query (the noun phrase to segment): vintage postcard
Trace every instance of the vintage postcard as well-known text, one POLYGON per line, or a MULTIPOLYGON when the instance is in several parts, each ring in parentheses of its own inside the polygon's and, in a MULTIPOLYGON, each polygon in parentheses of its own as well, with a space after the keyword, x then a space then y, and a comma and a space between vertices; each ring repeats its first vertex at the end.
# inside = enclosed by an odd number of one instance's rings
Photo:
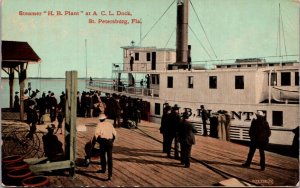
POLYGON ((96 187, 105 186, 143 187, 224 186, 299 186, 299 2, 295 0, 97 0, 1 0, 1 7, 1 150, 2 186, 96 187))

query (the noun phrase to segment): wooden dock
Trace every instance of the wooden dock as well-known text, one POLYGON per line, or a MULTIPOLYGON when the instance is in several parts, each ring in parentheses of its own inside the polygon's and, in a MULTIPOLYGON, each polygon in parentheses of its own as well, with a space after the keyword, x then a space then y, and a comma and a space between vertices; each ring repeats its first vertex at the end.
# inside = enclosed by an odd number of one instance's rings
MULTIPOLYGON (((107 186, 120 186, 131 187, 135 186, 158 187, 189 186, 210 186, 219 185, 219 182, 233 178, 245 184, 272 186, 295 186, 299 180, 299 164, 297 159, 269 152, 266 152, 266 169, 261 171, 259 165, 259 152, 257 151, 253 159, 251 168, 244 168, 240 166, 246 159, 248 152, 248 147, 229 142, 219 140, 214 138, 201 136, 196 136, 196 144, 192 149, 192 158, 190 168, 184 168, 178 160, 167 158, 166 154, 162 153, 162 137, 160 133, 158 124, 143 121, 136 129, 117 128, 117 138, 114 144, 113 155, 113 176, 111 180, 107 181, 107 174, 95 173, 101 166, 94 160, 88 167, 76 166, 74 177, 69 177, 68 172, 48 173, 52 187, 71 187, 88 186, 92 187, 107 186)), ((77 124, 78 128, 77 137, 77 162, 83 161, 85 155, 84 148, 85 143, 92 137, 95 126, 98 122, 98 118, 77 118, 77 124)), ((40 126, 39 129, 43 130, 45 126, 40 126)), ((63 136, 58 134, 61 140, 63 136)))

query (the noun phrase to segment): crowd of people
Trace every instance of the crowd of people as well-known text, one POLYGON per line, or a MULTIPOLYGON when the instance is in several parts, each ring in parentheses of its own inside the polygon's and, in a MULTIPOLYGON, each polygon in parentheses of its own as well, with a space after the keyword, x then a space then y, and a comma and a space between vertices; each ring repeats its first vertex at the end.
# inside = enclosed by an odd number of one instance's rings
POLYGON ((164 106, 162 118, 161 123, 160 132, 163 136, 163 152, 167 154, 167 157, 171 158, 171 147, 174 140, 174 159, 180 159, 181 163, 184 167, 189 168, 190 166, 190 161, 192 145, 196 144, 195 143, 195 138, 194 133, 197 133, 197 131, 193 125, 188 121, 190 115, 187 111, 183 112, 182 117, 179 113, 179 106, 175 104, 172 108, 167 102, 164 106), (180 158, 179 155, 179 146, 180 148, 180 158))
MULTIPOLYGON (((118 128, 122 126, 128 128, 137 127, 141 120, 146 118, 149 110, 145 102, 140 99, 114 94, 100 97, 101 93, 96 91, 85 92, 84 90, 81 95, 79 91, 77 93, 77 116, 86 118, 93 117, 99 117, 100 121, 94 136, 94 140, 100 143, 101 158, 107 151, 109 155, 108 159, 101 159, 101 162, 102 170, 98 172, 105 172, 106 168, 106 160, 108 160, 109 179, 112 175, 112 147, 116 134, 114 128, 118 128), (100 130, 104 127, 109 127, 110 132, 108 136, 103 134, 100 130), (107 118, 114 119, 112 127, 104 120, 107 118), (101 145, 105 148, 101 150, 101 145)), ((172 158, 171 153, 172 143, 174 143, 174 158, 180 160, 184 167, 189 168, 192 146, 196 143, 194 134, 198 132, 188 119, 192 114, 185 110, 182 114, 178 113, 180 108, 177 104, 172 107, 167 103, 165 103, 161 120, 160 132, 163 137, 163 153, 166 153, 167 157, 172 158)), ((29 96, 27 96, 29 92, 25 90, 24 104, 27 115, 27 122, 30 126, 29 138, 35 132, 37 124, 44 124, 46 112, 50 114, 51 127, 47 127, 49 138, 56 134, 60 128, 60 134, 62 134, 62 123, 65 116, 65 110, 66 96, 64 92, 61 93, 59 102, 58 103, 54 93, 49 90, 47 96, 44 91, 41 98, 37 98, 38 89, 29 96), (56 127, 53 122, 57 120, 58 123, 56 131, 53 131, 56 127)), ((265 158, 264 151, 268 143, 271 133, 269 125, 266 120, 264 112, 258 111, 256 114, 257 119, 253 119, 249 130, 250 142, 249 153, 246 161, 242 166, 249 167, 256 149, 259 149, 260 155, 260 162, 261 170, 265 170, 265 158)), ((223 110, 211 114, 205 109, 204 105, 200 105, 200 111, 203 127, 203 136, 209 136, 223 140, 230 141, 229 132, 231 122, 231 118, 227 111, 223 110), (206 127, 207 121, 210 121, 210 128, 209 135, 206 127)), ((14 107, 18 108, 18 92, 16 92, 14 107)), ((298 143, 296 138, 294 146, 298 143)), ((47 141, 46 136, 43 140, 47 141)), ((52 156, 49 152, 47 155, 52 156)))
MULTIPOLYGON (((30 94, 27 88, 24 92, 24 96, 22 96, 21 100, 25 101, 24 102, 24 111, 26 112, 27 116, 26 121, 27 123, 30 127, 30 133, 27 137, 32 137, 32 135, 36 130, 36 125, 43 124, 44 124, 46 117, 46 115, 48 112, 51 123, 55 123, 54 122, 58 117, 58 127, 61 128, 62 124, 65 114, 64 115, 65 109, 65 94, 63 91, 60 96, 60 101, 58 102, 53 92, 49 91, 47 95, 43 91, 41 98, 37 97, 40 91, 37 89, 30 94)), ((19 99, 18 93, 20 92, 15 92, 15 98, 13 111, 18 112, 20 111, 20 97, 19 99)))
MULTIPOLYGON (((100 97, 101 93, 97 91, 82 91, 81 94, 78 90, 77 95, 77 117, 86 117, 84 118, 98 117, 102 112, 109 118, 114 120, 114 127, 118 128, 122 126, 129 128, 137 127, 141 120, 142 119, 148 120, 148 114, 149 108, 145 102, 140 99, 128 97, 124 95, 108 94, 100 97)), ((59 97, 59 102, 56 98, 55 93, 49 90, 47 96, 44 91, 40 97, 38 97, 39 90, 31 91, 33 93, 29 95, 27 88, 21 100, 24 100, 24 109, 27 115, 27 122, 30 126, 33 133, 36 129, 36 125, 43 124, 48 120, 53 124, 57 119, 57 129, 54 133, 56 134, 60 128, 60 134, 62 134, 62 124, 65 117, 65 110, 66 96, 63 91, 59 97)), ((20 111, 20 103, 19 92, 15 92, 15 98, 13 111, 18 112, 20 111)))
MULTIPOLYGON (((167 157, 171 158, 171 149, 173 141, 174 143, 174 159, 180 159, 182 164, 187 168, 190 166, 190 161, 192 145, 195 144, 195 139, 194 135, 197 131, 192 124, 188 120, 190 115, 187 111, 183 112, 181 116, 179 113, 179 107, 175 104, 172 108, 167 102, 164 107, 161 123, 160 132, 163 137, 163 152, 167 154, 167 157), (179 145, 180 147, 180 153, 179 150, 179 145)), ((246 162, 241 166, 246 167, 250 167, 251 162, 256 149, 259 149, 260 155, 260 162, 261 170, 265 170, 265 158, 264 151, 269 141, 269 138, 271 134, 270 128, 268 123, 266 120, 265 115, 261 110, 256 113, 257 118, 252 120, 249 132, 250 139, 250 143, 249 152, 246 162)), ((230 125, 230 120, 231 118, 227 111, 223 110, 220 110, 216 113, 209 114, 203 105, 200 105, 201 111, 200 111, 203 127, 203 136, 208 136, 206 125, 206 121, 210 120, 210 136, 221 140, 230 141, 229 133, 230 125)))

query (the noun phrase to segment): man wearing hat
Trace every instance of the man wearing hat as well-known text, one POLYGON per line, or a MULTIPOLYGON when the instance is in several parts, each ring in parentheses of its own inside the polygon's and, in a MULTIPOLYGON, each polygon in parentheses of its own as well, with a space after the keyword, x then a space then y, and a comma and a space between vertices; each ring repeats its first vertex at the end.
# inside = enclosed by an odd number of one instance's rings
POLYGON ((95 134, 94 135, 100 145, 100 154, 101 166, 101 170, 96 171, 100 173, 105 173, 106 171, 106 164, 107 162, 108 170, 108 180, 110 180, 112 176, 112 166, 113 168, 112 155, 113 143, 115 139, 116 135, 116 131, 112 124, 111 123, 106 121, 106 117, 105 114, 100 114, 99 119, 100 121, 97 126, 95 130, 95 134), (107 159, 106 157, 107 154, 107 159))
POLYGON ((178 128, 180 123, 179 108, 179 107, 176 103, 172 108, 171 112, 168 116, 166 130, 168 133, 166 143, 166 152, 168 157, 170 158, 171 156, 171 148, 173 140, 174 140, 174 155, 175 159, 179 159, 178 144, 178 137, 177 132, 178 134, 178 128))
POLYGON ((42 137, 45 156, 51 161, 57 161, 62 160, 64 155, 62 147, 63 144, 59 141, 57 136, 53 134, 55 129, 55 125, 53 124, 51 124, 46 127, 46 128, 48 131, 48 133, 42 137))
POLYGON ((14 109, 13 107, 14 111, 15 112, 19 112, 20 110, 20 100, 18 94, 20 92, 16 91, 15 93, 14 100, 14 109))
POLYGON ((27 112, 27 118, 26 122, 30 127, 30 131, 27 135, 26 137, 29 138, 33 138, 33 133, 35 133, 36 129, 36 125, 38 121, 38 116, 37 112, 34 107, 35 107, 35 105, 34 101, 30 101, 32 100, 28 101, 28 107, 29 105, 27 112))
POLYGON ((56 99, 54 93, 52 92, 49 99, 50 114, 50 118, 51 122, 54 122, 56 119, 56 112, 57 104, 58 104, 56 99))
POLYGON ((185 169, 190 167, 190 161, 192 145, 196 144, 195 143, 195 138, 194 133, 197 133, 197 131, 193 125, 188 121, 189 116, 188 112, 185 111, 182 116, 182 120, 179 127, 179 141, 181 145, 181 164, 184 164, 185 169))
POLYGON ((201 110, 201 115, 203 126, 203 136, 207 136, 207 131, 206 122, 208 118, 208 114, 206 108, 205 110, 204 105, 202 105, 200 106, 201 110))
POLYGON ((162 134, 163 138, 163 153, 167 153, 167 142, 168 134, 169 136, 167 125, 168 127, 168 119, 171 112, 171 106, 168 105, 170 104, 166 104, 163 110, 163 114, 161 119, 161 123, 160 132, 162 134))
POLYGON ((252 120, 251 125, 249 130, 250 142, 250 147, 248 155, 246 162, 241 166, 246 167, 250 167, 250 165, 256 149, 258 148, 260 153, 260 164, 261 170, 265 170, 265 156, 264 151, 269 141, 269 138, 271 134, 270 128, 268 123, 266 120, 265 115, 263 111, 259 110, 256 114, 257 118, 252 120))

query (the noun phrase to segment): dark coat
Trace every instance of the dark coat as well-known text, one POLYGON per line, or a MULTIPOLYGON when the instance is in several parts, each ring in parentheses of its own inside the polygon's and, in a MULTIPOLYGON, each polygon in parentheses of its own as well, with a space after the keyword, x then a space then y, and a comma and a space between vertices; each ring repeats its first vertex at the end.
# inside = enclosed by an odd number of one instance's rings
POLYGON ((168 130, 167 126, 168 118, 169 114, 165 113, 162 115, 161 122, 160 133, 164 134, 167 133, 167 128, 168 130))
POLYGON ((249 134, 251 142, 256 144, 259 146, 266 146, 269 142, 269 138, 271 134, 271 131, 268 123, 265 119, 264 117, 258 117, 257 119, 253 119, 251 123, 251 126, 249 130, 249 134))
POLYGON ((179 142, 186 145, 193 145, 197 142, 195 142, 195 138, 194 133, 197 133, 197 131, 193 125, 189 122, 185 120, 184 120, 180 123, 179 130, 179 142))
POLYGON ((37 113, 35 109, 28 108, 27 115, 27 123, 30 124, 32 123, 35 124, 38 122, 38 117, 37 113))
POLYGON ((180 116, 174 111, 171 112, 171 113, 167 115, 167 120, 166 124, 167 129, 166 129, 168 134, 172 135, 176 135, 176 134, 178 131, 180 124, 180 116))
POLYGON ((206 121, 208 118, 208 113, 206 109, 203 109, 201 112, 201 117, 203 121, 206 121))
POLYGON ((48 133, 42 137, 44 150, 45 154, 45 156, 49 158, 51 160, 53 160, 58 157, 56 156, 59 154, 63 154, 63 152, 62 143, 59 141, 57 136, 52 134, 53 133, 48 133))

